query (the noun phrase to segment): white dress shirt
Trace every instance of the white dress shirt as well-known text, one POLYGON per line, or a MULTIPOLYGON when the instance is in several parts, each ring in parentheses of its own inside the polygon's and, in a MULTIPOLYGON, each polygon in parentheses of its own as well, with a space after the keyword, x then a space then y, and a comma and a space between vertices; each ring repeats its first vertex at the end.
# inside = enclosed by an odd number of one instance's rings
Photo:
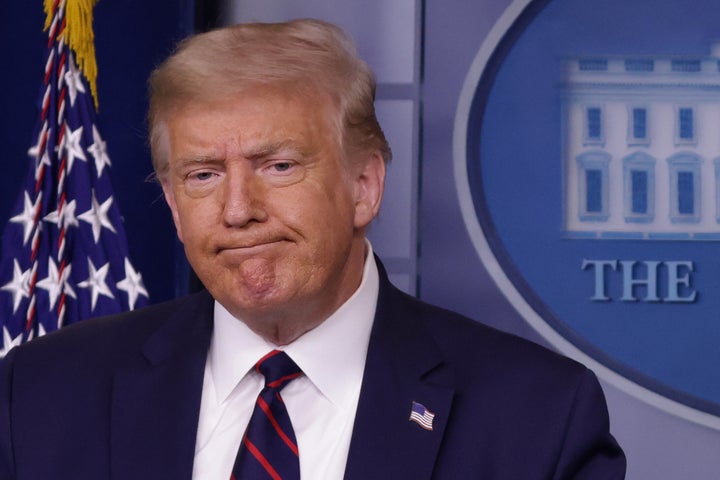
POLYGON ((361 285, 353 295, 325 321, 290 344, 283 347, 277 347, 256 334, 216 302, 214 312, 214 327, 205 369, 192 480, 229 480, 239 445, 252 413, 256 399, 264 385, 264 377, 251 369, 259 359, 273 349, 283 349, 305 373, 284 387, 281 394, 286 405, 298 443, 301 478, 311 480, 340 480, 344 473, 358 401, 371 329, 377 302, 379 284, 377 267, 369 244, 361 285))

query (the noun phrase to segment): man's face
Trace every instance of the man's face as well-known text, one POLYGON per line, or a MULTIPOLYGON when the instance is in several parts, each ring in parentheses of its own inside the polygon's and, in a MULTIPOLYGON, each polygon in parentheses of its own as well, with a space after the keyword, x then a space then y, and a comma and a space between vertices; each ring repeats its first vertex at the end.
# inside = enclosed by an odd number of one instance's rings
POLYGON ((370 154, 351 165, 344 156, 333 120, 334 111, 325 99, 293 96, 269 87, 259 87, 221 102, 192 104, 173 112, 166 124, 170 171, 162 180, 164 191, 189 262, 212 295, 234 315, 243 319, 255 330, 267 337, 275 334, 258 330, 285 328, 295 329, 294 338, 321 322, 351 295, 359 284, 364 260, 364 230, 378 210, 383 188, 384 166, 379 154, 370 154))

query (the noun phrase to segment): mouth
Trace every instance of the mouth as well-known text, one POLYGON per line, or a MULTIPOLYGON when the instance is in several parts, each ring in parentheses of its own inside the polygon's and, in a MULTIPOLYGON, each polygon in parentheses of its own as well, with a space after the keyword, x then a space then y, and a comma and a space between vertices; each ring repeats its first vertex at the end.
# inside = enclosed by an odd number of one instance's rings
POLYGON ((216 254, 223 254, 223 253, 239 255, 252 255, 261 253, 281 245, 289 242, 288 240, 280 238, 282 239, 276 239, 256 241, 231 243, 220 245, 216 250, 216 254))

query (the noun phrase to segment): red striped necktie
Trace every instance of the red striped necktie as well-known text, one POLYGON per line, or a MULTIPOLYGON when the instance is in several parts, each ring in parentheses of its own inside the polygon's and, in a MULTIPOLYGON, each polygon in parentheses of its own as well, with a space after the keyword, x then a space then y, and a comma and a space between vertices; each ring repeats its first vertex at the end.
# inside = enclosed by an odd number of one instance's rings
POLYGON ((282 480, 300 480, 298 450, 294 432, 285 406, 279 391, 288 383, 302 374, 301 370, 285 352, 274 350, 259 360, 254 368, 265 377, 265 386, 258 397, 248 426, 238 451, 230 480, 261 480, 265 479, 282 480))

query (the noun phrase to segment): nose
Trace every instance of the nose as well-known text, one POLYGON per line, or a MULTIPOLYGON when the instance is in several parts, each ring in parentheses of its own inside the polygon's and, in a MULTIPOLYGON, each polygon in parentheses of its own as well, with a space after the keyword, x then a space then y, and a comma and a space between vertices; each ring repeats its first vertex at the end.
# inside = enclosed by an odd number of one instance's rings
POLYGON ((251 168, 240 165, 227 168, 224 181, 223 198, 223 221, 227 227, 242 227, 255 222, 264 222, 267 218, 265 207, 265 190, 251 168))

